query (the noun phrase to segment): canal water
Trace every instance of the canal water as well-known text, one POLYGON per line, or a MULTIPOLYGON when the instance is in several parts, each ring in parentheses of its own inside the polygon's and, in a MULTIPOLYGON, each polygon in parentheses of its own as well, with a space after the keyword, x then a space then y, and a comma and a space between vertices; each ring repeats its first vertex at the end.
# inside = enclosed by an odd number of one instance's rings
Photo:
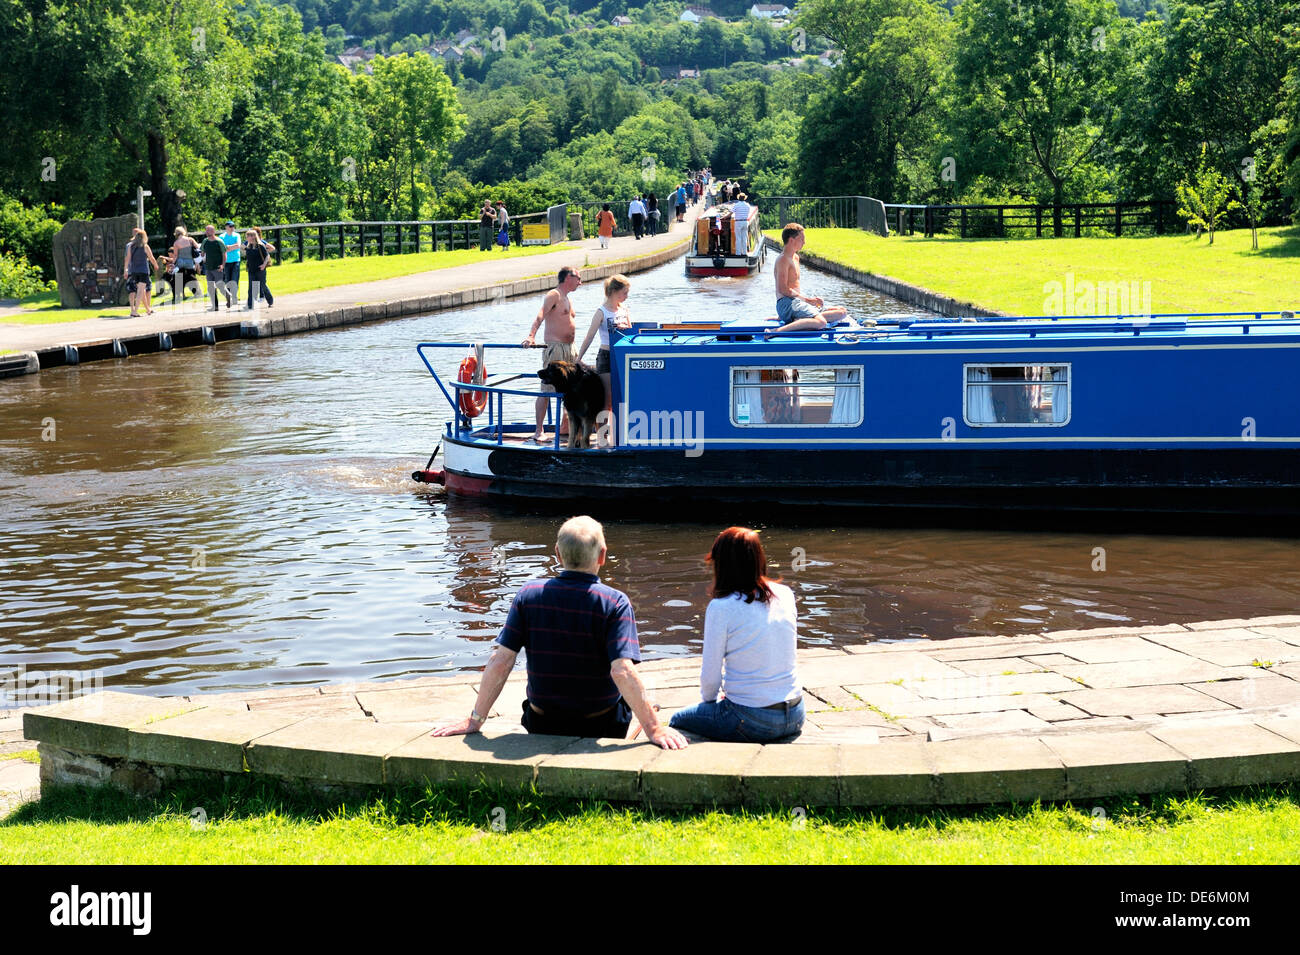
MULTIPOLYGON (((520 341, 536 313, 541 297, 376 324, 52 370, 0 384, 0 679, 13 670, 99 670, 105 685, 163 693, 381 679, 482 665, 518 586, 551 568, 556 515, 487 507, 413 484, 408 477, 431 453, 450 409, 416 356, 415 343, 428 340, 520 341)), ((763 529, 769 555, 800 597, 800 637, 804 646, 1171 622, 1292 612, 1300 585, 1298 545, 1290 540, 1051 533, 811 527, 756 512, 746 521, 763 529)), ((613 504, 602 513, 611 553, 606 579, 632 596, 647 658, 698 654, 708 578, 702 561, 719 525, 620 519, 613 504)), ((753 280, 686 280, 680 260, 634 277, 630 303, 635 320, 761 317, 773 312, 769 267, 753 280)), ((862 316, 897 312, 900 303, 811 271, 805 288, 862 316)), ((535 370, 539 352, 489 353, 492 375, 535 370)), ((594 282, 575 293, 581 336, 602 295, 594 282)), ((461 353, 448 351, 447 371, 453 371, 461 353)))

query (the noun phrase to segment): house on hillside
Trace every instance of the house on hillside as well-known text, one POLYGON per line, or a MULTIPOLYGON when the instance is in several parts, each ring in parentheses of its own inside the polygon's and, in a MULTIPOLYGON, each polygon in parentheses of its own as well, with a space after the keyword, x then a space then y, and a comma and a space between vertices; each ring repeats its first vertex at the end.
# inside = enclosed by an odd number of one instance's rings
POLYGON ((339 62, 349 70, 355 72, 358 67, 364 66, 367 72, 372 72, 373 69, 368 62, 377 55, 375 50, 353 45, 345 49, 337 58, 339 62))
POLYGON ((632 19, 624 15, 619 15, 612 18, 611 24, 617 27, 628 26, 632 25, 632 19))
POLYGON ((764 19, 788 19, 792 14, 790 7, 782 4, 753 4, 749 10, 748 15, 755 18, 764 19))
POLYGON ((683 12, 679 18, 680 22, 698 23, 707 18, 722 19, 709 8, 702 6, 688 6, 683 12))
POLYGON ((477 42, 477 36, 467 29, 462 29, 455 34, 454 38, 454 44, 462 48, 477 42))
POLYGON ((700 75, 700 71, 697 69, 680 69, 677 74, 677 79, 698 79, 700 75))

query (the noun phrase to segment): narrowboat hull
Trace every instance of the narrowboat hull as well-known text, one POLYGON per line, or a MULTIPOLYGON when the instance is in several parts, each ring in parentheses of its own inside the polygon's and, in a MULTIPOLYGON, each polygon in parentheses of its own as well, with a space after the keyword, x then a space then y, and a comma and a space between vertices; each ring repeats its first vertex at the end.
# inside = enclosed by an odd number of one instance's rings
POLYGON ((1089 515, 1235 516, 1295 521, 1300 515, 1300 448, 1217 449, 825 449, 814 455, 781 449, 707 450, 693 456, 679 448, 636 448, 581 451, 452 438, 444 445, 446 485, 451 493, 489 498, 581 503, 594 501, 683 512, 705 510, 721 505, 763 505, 844 512, 849 510, 1005 514, 1047 513, 1089 515))

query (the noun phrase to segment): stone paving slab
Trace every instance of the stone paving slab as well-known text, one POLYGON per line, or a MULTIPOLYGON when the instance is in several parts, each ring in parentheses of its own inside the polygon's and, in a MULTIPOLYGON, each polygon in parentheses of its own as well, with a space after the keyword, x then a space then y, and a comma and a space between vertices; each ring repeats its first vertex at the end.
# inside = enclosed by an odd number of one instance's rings
POLYGON ((693 744, 682 750, 663 750, 641 771, 641 797, 652 805, 739 805, 744 799, 743 776, 762 748, 759 744, 704 742, 693 744))
POLYGON ((1042 741, 1064 765, 1066 776, 1066 796, 1071 799, 1100 797, 1123 793, 1136 794, 1179 791, 1187 784, 1187 758, 1171 747, 1145 731, 1081 733, 1043 737, 1042 741))
POLYGON ((1041 739, 1002 738, 959 740, 933 743, 931 752, 938 781, 937 802, 945 804, 973 804, 1064 800, 1067 791, 1064 764, 1041 739))
POLYGON ((1017 694, 1035 694, 1065 692, 1076 689, 1078 685, 1062 674, 1037 672, 981 677, 962 676, 954 679, 946 679, 906 682, 902 685, 925 699, 946 700, 1017 694))
POLYGON ((439 722, 460 718, 469 714, 477 698, 477 689, 472 685, 461 684, 441 688, 427 687, 364 691, 356 695, 355 702, 360 711, 381 723, 400 722, 439 722))
POLYGON ((1221 666, 1244 666, 1258 663, 1284 663, 1300 661, 1300 646, 1276 639, 1264 637, 1248 639, 1195 641, 1179 648, 1181 652, 1221 666))
POLYGON ((36 740, 70 750, 114 757, 126 757, 128 750, 129 729, 185 713, 202 707, 178 697, 154 698, 112 691, 106 691, 26 712, 24 716, 24 734, 26 738, 36 740))
POLYGON ((326 783, 379 785, 385 782, 384 757, 412 740, 431 731, 434 726, 407 723, 386 725, 369 722, 322 719, 307 719, 253 740, 245 750, 249 771, 272 776, 318 780, 326 783))
POLYGON ((1153 728, 1151 734, 1186 756, 1189 762, 1189 781, 1192 788, 1209 788, 1239 786, 1300 779, 1300 743, 1253 724, 1244 723, 1225 733, 1222 727, 1169 726, 1153 728))
POLYGON ((1162 686, 1125 687, 1110 689, 1081 689, 1056 697, 1095 716, 1141 716, 1231 709, 1228 704, 1183 685, 1162 686))
POLYGON ((1296 681, 1274 674, 1271 678, 1241 679, 1210 683, 1194 684, 1194 689, 1241 709, 1248 709, 1295 703, 1298 688, 1296 681))
POLYGON ((259 738, 300 722, 307 717, 287 712, 258 712, 213 706, 131 729, 128 738, 127 758, 144 762, 234 773, 243 773, 245 747, 259 738))
POLYGON ((1260 635, 1284 641, 1293 645, 1300 645, 1300 626, 1252 627, 1248 629, 1260 635))
POLYGON ((1062 675, 1091 688, 1100 689, 1195 683, 1225 679, 1230 674, 1222 667, 1174 653, 1170 658, 1130 660, 1121 662, 1065 665, 1058 668, 1062 675))
POLYGON ((811 744, 802 746, 764 745, 743 771, 744 804, 754 806, 837 806, 841 803, 838 776, 842 746, 830 744, 811 744))
POLYGON ((1264 626, 1287 625, 1300 625, 1300 615, 1277 615, 1244 619, 1229 619, 1213 621, 1206 621, 1183 624, 1186 629, 1195 631, 1206 630, 1218 630, 1264 626))
POLYGON ((539 765, 548 758, 564 753, 578 742, 578 738, 500 732, 491 729, 469 736, 433 737, 426 733, 412 739, 389 753, 385 762, 386 780, 390 783, 433 783, 462 782, 525 786, 533 783, 539 765))
POLYGON ((900 679, 905 681, 922 679, 961 678, 965 676, 961 671, 937 661, 926 655, 915 651, 899 651, 875 655, 853 655, 843 654, 837 657, 815 658, 806 663, 800 662, 797 673, 804 685, 816 685, 862 683, 884 683, 900 679))
POLYGON ((1181 659, 1180 653, 1145 637, 1115 637, 1082 641, 1063 641, 1055 644, 1055 653, 1065 655, 1084 663, 1092 664, 1169 659, 1181 659))
POLYGON ((640 799, 640 778, 642 770, 656 758, 661 750, 650 742, 607 739, 578 739, 561 753, 545 757, 536 767, 536 785, 539 791, 552 796, 631 801, 640 799))
POLYGON ((932 805, 937 801, 937 782, 931 744, 910 739, 886 745, 871 747, 842 746, 840 752, 839 778, 841 804, 845 806, 932 805))

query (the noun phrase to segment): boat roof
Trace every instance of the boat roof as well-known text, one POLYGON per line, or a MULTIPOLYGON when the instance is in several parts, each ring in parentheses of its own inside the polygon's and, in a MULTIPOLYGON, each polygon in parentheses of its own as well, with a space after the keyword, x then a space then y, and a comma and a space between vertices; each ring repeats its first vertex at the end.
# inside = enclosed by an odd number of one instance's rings
POLYGON ((908 343, 959 338, 964 342, 1006 343, 1010 341, 1080 339, 1115 341, 1120 338, 1215 339, 1248 335, 1300 336, 1300 322, 1292 312, 1251 312, 1132 316, 1085 317, 1063 316, 994 317, 878 316, 863 328, 842 323, 828 329, 773 333, 780 323, 776 319, 760 320, 749 318, 728 321, 686 320, 658 326, 636 324, 631 332, 616 343, 621 346, 658 348, 670 343, 678 345, 702 345, 742 341, 754 344, 784 345, 836 341, 847 343, 855 341, 908 343))

